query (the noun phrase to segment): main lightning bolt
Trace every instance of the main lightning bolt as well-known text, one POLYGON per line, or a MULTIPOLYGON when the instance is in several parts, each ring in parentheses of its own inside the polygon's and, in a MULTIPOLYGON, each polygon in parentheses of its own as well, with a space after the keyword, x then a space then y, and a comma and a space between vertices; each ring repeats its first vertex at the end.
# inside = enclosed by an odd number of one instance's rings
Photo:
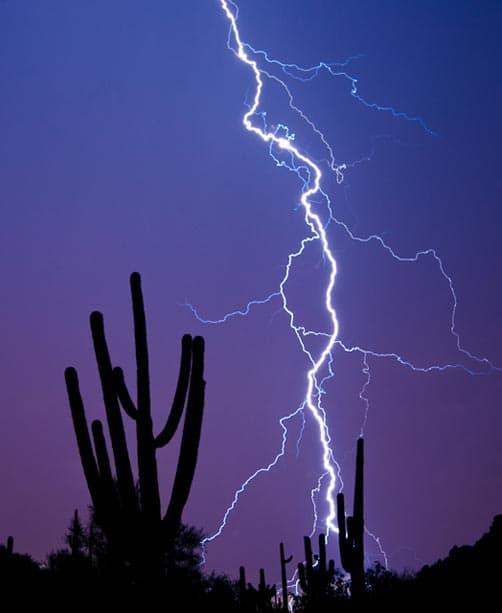
MULTIPOLYGON (((286 452, 289 421, 298 416, 302 418, 301 431, 296 446, 298 452, 305 423, 305 411, 312 416, 318 432, 322 458, 322 466, 316 486, 310 492, 313 509, 312 535, 318 527, 317 499, 322 495, 328 511, 322 521, 325 533, 336 532, 334 495, 337 488, 343 487, 338 464, 335 459, 322 400, 324 385, 334 374, 332 367, 334 350, 361 354, 364 379, 359 395, 364 411, 360 434, 363 436, 370 406, 367 390, 371 383, 370 359, 389 359, 417 372, 427 373, 452 369, 460 369, 472 375, 483 375, 493 371, 502 372, 486 358, 476 356, 463 347, 456 326, 457 298, 452 279, 435 249, 422 250, 410 256, 400 255, 378 235, 357 236, 346 223, 334 217, 329 197, 321 186, 322 174, 319 164, 300 150, 294 143, 294 137, 286 125, 280 124, 272 128, 267 127, 266 114, 259 110, 265 78, 279 85, 287 95, 290 107, 320 140, 327 154, 326 164, 335 173, 338 184, 343 181, 345 169, 371 159, 371 155, 350 163, 336 163, 333 150, 322 132, 308 116, 295 104, 292 93, 283 79, 271 71, 276 68, 286 77, 305 82, 313 80, 323 71, 349 81, 351 95, 360 103, 370 109, 389 113, 394 117, 419 124, 428 134, 435 134, 421 118, 408 115, 389 106, 382 106, 368 101, 359 93, 356 78, 349 74, 347 65, 361 56, 354 56, 343 62, 329 64, 322 62, 315 66, 303 67, 273 59, 265 51, 258 51, 242 40, 238 26, 238 6, 231 0, 217 0, 230 25, 227 46, 252 73, 255 85, 254 95, 243 118, 244 128, 268 145, 270 155, 277 165, 296 173, 302 184, 301 202, 305 223, 311 233, 301 241, 297 250, 288 255, 284 274, 277 290, 264 298, 251 300, 243 309, 232 311, 218 319, 203 319, 193 305, 186 303, 199 321, 206 324, 222 324, 233 318, 248 315, 251 309, 277 299, 282 302, 282 308, 288 317, 290 326, 310 364, 306 377, 307 387, 302 403, 293 411, 279 420, 283 435, 280 449, 269 463, 259 468, 246 479, 236 491, 217 530, 202 541, 204 546, 220 536, 246 487, 258 476, 273 469, 286 452), (339 325, 332 300, 337 271, 337 264, 329 243, 326 230, 331 223, 335 224, 353 241, 360 243, 375 243, 397 262, 415 263, 424 258, 432 258, 449 289, 451 298, 450 333, 454 338, 458 352, 463 358, 474 362, 475 366, 469 367, 462 362, 442 364, 418 365, 396 353, 378 351, 372 348, 348 345, 339 338, 339 325), (328 280, 324 295, 324 304, 329 321, 329 329, 320 331, 308 330, 296 322, 294 313, 288 303, 286 287, 294 261, 304 253, 307 245, 314 242, 319 243, 328 271, 328 280), (324 344, 317 358, 305 343, 309 337, 320 337, 324 344), (329 214, 324 222, 315 208, 321 200, 325 202, 329 214), (261 58, 268 68, 259 67, 257 58, 261 58)), ((374 540, 386 564, 387 556, 378 537, 367 530, 367 534, 374 540)))
POLYGON ((322 173, 319 166, 297 148, 286 130, 283 137, 281 130, 268 131, 254 124, 252 120, 259 108, 263 85, 263 74, 256 61, 249 56, 237 26, 237 7, 232 3, 225 0, 220 0, 221 6, 230 24, 229 44, 234 43, 233 49, 238 58, 253 71, 256 87, 253 101, 243 118, 245 128, 272 146, 276 146, 280 151, 290 155, 294 161, 295 167, 301 166, 306 170, 309 181, 304 186, 301 201, 305 214, 305 221, 312 235, 302 240, 298 250, 289 255, 285 274, 281 282, 279 291, 284 311, 288 314, 291 327, 294 331, 303 350, 312 364, 307 374, 307 390, 301 407, 291 414, 279 420, 284 431, 281 452, 270 465, 251 476, 236 493, 232 504, 227 511, 218 532, 207 540, 211 540, 222 530, 229 512, 234 508, 240 494, 252 478, 264 470, 269 470, 284 453, 287 430, 283 423, 301 410, 309 410, 317 425, 322 451, 323 472, 328 482, 325 495, 328 511, 325 521, 328 532, 335 529, 335 512, 334 495, 337 479, 337 468, 333 456, 330 436, 326 421, 326 416, 321 404, 321 388, 318 374, 330 359, 338 334, 339 325, 332 303, 332 295, 337 269, 336 261, 331 251, 324 226, 318 214, 314 212, 311 198, 320 193, 322 173), (317 360, 305 346, 302 329, 296 325, 293 311, 289 308, 285 288, 293 261, 303 253, 307 244, 313 241, 320 241, 323 254, 329 265, 329 279, 325 294, 325 306, 331 322, 331 329, 324 347, 317 360))

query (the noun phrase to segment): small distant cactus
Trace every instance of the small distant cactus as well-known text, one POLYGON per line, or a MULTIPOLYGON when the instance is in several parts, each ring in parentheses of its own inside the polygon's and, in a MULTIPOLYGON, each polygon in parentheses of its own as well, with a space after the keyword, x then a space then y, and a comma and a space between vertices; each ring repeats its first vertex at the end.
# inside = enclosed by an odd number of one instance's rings
POLYGON ((298 573, 300 585, 302 591, 308 599, 310 605, 314 607, 323 602, 331 596, 335 579, 335 563, 332 559, 327 562, 326 547, 326 542, 324 534, 319 534, 319 555, 314 556, 312 550, 311 539, 307 536, 304 537, 305 556, 305 563, 298 563, 298 573))
POLYGON ((288 590, 286 569, 286 565, 292 561, 293 556, 285 557, 284 549, 284 545, 281 541, 280 546, 280 553, 281 573, 282 595, 282 610, 286 613, 289 611, 288 600, 288 590))
POLYGON ((274 605, 272 601, 276 595, 276 585, 269 586, 266 582, 264 569, 259 569, 259 583, 257 589, 250 583, 246 583, 245 567, 241 566, 239 570, 239 595, 242 608, 246 611, 260 613, 266 613, 274 609, 274 605))
POLYGON ((6 550, 8 555, 12 555, 13 554, 14 544, 14 540, 12 536, 8 536, 6 543, 6 550))

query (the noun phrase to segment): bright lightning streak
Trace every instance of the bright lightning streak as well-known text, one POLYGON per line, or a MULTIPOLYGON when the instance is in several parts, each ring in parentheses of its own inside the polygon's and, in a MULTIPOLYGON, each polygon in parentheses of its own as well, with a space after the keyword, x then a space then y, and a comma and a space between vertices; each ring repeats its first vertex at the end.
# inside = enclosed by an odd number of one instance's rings
POLYGON ((258 300, 253 300, 248 303, 244 309, 235 311, 225 314, 223 318, 214 320, 204 319, 200 316, 197 309, 191 304, 187 302, 185 304, 192 312, 197 319, 202 323, 207 324, 219 324, 226 323, 230 319, 237 316, 247 316, 253 306, 268 304, 274 297, 279 297, 281 292, 274 292, 264 299, 258 300))
POLYGON ((210 536, 203 539, 202 544, 205 545, 220 536, 225 526, 229 516, 236 506, 241 496, 249 484, 259 475, 269 471, 276 466, 280 459, 284 456, 286 447, 288 430, 285 423, 297 415, 304 408, 301 406, 290 414, 284 417, 279 420, 283 433, 282 438, 281 450, 270 463, 266 466, 259 468, 243 482, 239 489, 235 492, 233 500, 225 512, 223 519, 217 531, 210 536))
MULTIPOLYGON (((427 373, 459 369, 471 375, 485 375, 493 371, 502 371, 485 357, 478 357, 463 347, 456 326, 456 317, 458 302, 453 282, 436 250, 426 249, 409 256, 399 255, 380 235, 357 236, 345 222, 334 216, 330 200, 321 187, 322 172, 317 162, 303 153, 294 144, 294 137, 286 125, 280 124, 269 130, 265 113, 259 110, 265 79, 273 81, 285 92, 290 107, 320 140, 326 150, 329 169, 335 173, 337 182, 342 183, 345 169, 371 159, 372 154, 352 163, 337 163, 331 146, 321 130, 295 103, 292 92, 285 82, 271 71, 277 68, 287 77, 302 82, 312 81, 323 71, 349 81, 351 96, 369 109, 389 113, 394 117, 417 123, 429 134, 435 135, 422 118, 412 116, 388 106, 383 106, 367 101, 359 92, 356 78, 347 72, 349 64, 362 56, 354 56, 343 62, 329 64, 322 62, 315 66, 307 67, 282 62, 242 41, 237 23, 238 7, 232 0, 218 0, 230 26, 227 45, 242 63, 250 69, 254 77, 255 89, 252 101, 243 117, 244 128, 268 144, 270 155, 277 165, 295 173, 302 183, 301 205, 310 235, 302 240, 297 250, 289 254, 279 289, 262 299, 251 300, 244 308, 230 312, 218 319, 203 319, 193 304, 185 304, 200 322, 207 324, 222 324, 235 317, 246 317, 253 307, 279 300, 302 350, 309 360, 310 368, 306 375, 307 387, 303 401, 297 409, 279 420, 282 431, 281 449, 269 463, 259 468, 242 483, 225 512, 218 529, 203 541, 203 546, 221 535, 229 518, 249 484, 260 475, 273 469, 285 454, 288 435, 288 422, 298 416, 302 419, 299 437, 296 444, 297 456, 305 424, 305 410, 311 414, 317 426, 322 453, 322 469, 316 485, 310 492, 313 511, 312 535, 317 530, 319 519, 317 509, 317 501, 323 491, 328 514, 323 518, 326 534, 336 530, 334 496, 335 488, 343 489, 339 466, 334 457, 322 399, 325 383, 335 375, 332 368, 334 350, 340 349, 347 353, 361 354, 364 380, 358 396, 364 409, 360 434, 364 433, 370 407, 367 391, 371 381, 370 359, 389 359, 416 372, 427 373), (451 298, 450 333, 454 338, 459 354, 477 365, 471 368, 461 362, 441 364, 418 365, 394 352, 383 352, 372 348, 348 345, 338 338, 339 324, 332 303, 332 297, 337 271, 337 265, 325 231, 332 222, 353 241, 362 244, 375 243, 396 262, 413 264, 424 258, 432 258, 449 289, 451 298), (330 323, 329 331, 308 330, 295 322, 295 315, 288 303, 286 287, 294 261, 304 253, 307 244, 318 241, 330 273, 323 299, 330 323), (325 345, 319 357, 315 358, 305 344, 305 339, 312 336, 325 338, 325 345), (325 224, 312 207, 319 198, 326 203, 328 216, 325 224), (259 67, 257 57, 263 58, 269 69, 259 67), (252 122, 258 118, 260 126, 252 122), (329 373, 321 377, 321 372, 329 373)), ((367 530, 367 534, 373 539, 387 567, 388 558, 379 538, 367 530)))
POLYGON ((389 557, 387 553, 384 549, 381 542, 381 537, 377 536, 373 533, 365 525, 365 531, 367 535, 371 537, 373 541, 377 544, 378 549, 383 559, 385 568, 388 569, 389 567, 389 557))
POLYGON ((304 82, 312 81, 318 77, 322 71, 327 71, 332 77, 341 77, 350 82, 350 93, 353 98, 369 109, 381 112, 389 113, 395 118, 403 119, 407 121, 418 123, 423 129, 431 135, 435 136, 437 134, 430 129, 422 118, 417 116, 411 116, 388 105, 382 105, 366 100, 359 92, 358 84, 358 79, 350 74, 345 70, 352 61, 360 59, 363 55, 352 56, 348 58, 343 62, 335 62, 331 63, 321 62, 314 66, 306 67, 302 67, 296 64, 288 64, 272 58, 265 52, 260 50, 256 50, 247 43, 243 46, 248 49, 255 55, 262 55, 267 63, 277 65, 284 74, 293 79, 304 82))
POLYGON ((363 437, 367 422, 370 404, 368 397, 366 395, 366 391, 371 382, 371 374, 369 365, 367 359, 367 353, 363 351, 363 362, 362 371, 366 378, 360 391, 359 397, 362 402, 364 406, 364 414, 359 437, 363 437))
MULTIPOLYGON (((312 235, 302 240, 298 250, 289 255, 285 274, 280 285, 280 294, 284 311, 288 314, 290 323, 304 352, 308 357, 312 365, 307 374, 307 388, 303 406, 309 410, 317 424, 322 451, 322 464, 328 483, 326 488, 325 499, 329 509, 325 522, 327 532, 336 529, 334 521, 335 517, 334 493, 337 481, 337 469, 331 446, 331 440, 326 421, 326 417, 321 405, 321 387, 318 381, 318 374, 330 359, 338 334, 339 327, 335 311, 332 305, 332 294, 337 270, 336 261, 331 251, 321 218, 313 211, 311 198, 320 192, 321 170, 312 160, 302 153, 293 144, 291 137, 279 136, 277 131, 267 131, 253 124, 252 119, 259 107, 263 88, 263 72, 259 69, 256 61, 250 58, 241 39, 237 24, 237 12, 234 4, 225 0, 220 0, 221 6, 230 24, 231 39, 234 44, 233 50, 239 59, 252 70, 255 79, 256 89, 253 101, 243 118, 243 123, 246 129, 268 143, 276 145, 281 151, 289 153, 296 162, 308 169, 309 185, 306 184, 300 200, 305 212, 305 221, 312 235), (289 308, 285 288, 293 261, 304 253, 307 243, 318 240, 321 242, 323 255, 329 263, 330 274, 325 294, 325 306, 331 320, 331 330, 324 348, 316 360, 305 346, 301 329, 296 325, 293 311, 289 308)), ((210 541, 220 533, 224 526, 229 513, 233 510, 240 494, 251 480, 259 473, 270 470, 284 454, 287 435, 287 431, 283 422, 299 412, 300 408, 292 414, 280 420, 283 431, 283 441, 281 451, 270 465, 259 470, 246 480, 234 497, 232 504, 228 509, 217 532, 205 541, 210 541)))

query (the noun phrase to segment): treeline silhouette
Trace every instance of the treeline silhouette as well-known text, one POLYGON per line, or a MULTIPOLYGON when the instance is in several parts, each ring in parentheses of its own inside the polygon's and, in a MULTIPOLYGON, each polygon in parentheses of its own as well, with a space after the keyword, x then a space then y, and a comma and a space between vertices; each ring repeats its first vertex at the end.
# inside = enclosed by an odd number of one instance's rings
POLYGON ((0 584, 4 602, 11 603, 11 611, 37 603, 53 606, 59 602, 76 607, 85 604, 99 607, 107 605, 176 611, 206 611, 260 613, 270 611, 320 613, 331 611, 416 610, 432 606, 458 607, 469 605, 497 610, 501 601, 498 581, 502 567, 502 515, 496 516, 490 529, 474 546, 454 547, 447 558, 413 573, 396 574, 379 564, 365 569, 364 536, 364 440, 357 441, 352 515, 346 516, 344 494, 337 495, 340 565, 327 559, 325 535, 319 535, 314 554, 311 538, 304 536, 305 557, 287 572, 293 556, 286 557, 284 543, 279 544, 278 564, 281 580, 279 588, 266 582, 265 569, 260 569, 257 585, 247 581, 245 568, 241 565, 237 582, 223 575, 203 573, 201 548, 202 532, 181 522, 196 468, 204 407, 204 340, 200 337, 183 336, 177 385, 166 421, 159 433, 154 435, 151 411, 147 330, 140 275, 134 272, 130 277, 137 374, 135 401, 127 388, 122 369, 113 364, 106 339, 102 313, 92 312, 90 325, 102 391, 111 455, 107 446, 102 421, 94 420, 89 428, 75 368, 66 369, 65 378, 78 449, 92 504, 84 522, 76 509, 65 534, 66 547, 49 553, 43 564, 14 551, 14 539, 9 535, 5 545, 0 545, 0 584), (161 508, 156 451, 172 441, 183 420, 181 440, 170 500, 164 513, 161 508), (135 423, 137 468, 132 469, 122 412, 135 423))

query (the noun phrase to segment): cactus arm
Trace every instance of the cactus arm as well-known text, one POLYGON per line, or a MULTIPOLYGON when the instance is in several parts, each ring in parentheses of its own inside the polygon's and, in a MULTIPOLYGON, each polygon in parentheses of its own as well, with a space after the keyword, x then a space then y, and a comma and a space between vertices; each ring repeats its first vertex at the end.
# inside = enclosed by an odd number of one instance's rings
POLYGON ((187 406, 178 463, 169 505, 163 520, 168 534, 177 529, 180 521, 183 509, 187 501, 196 466, 199 446, 204 404, 204 395, 205 383, 203 378, 204 362, 204 342, 202 337, 195 337, 193 341, 193 353, 192 368, 187 406))
POLYGON ((127 514, 132 515, 137 509, 137 500, 121 412, 113 381, 112 367, 104 331, 103 315, 96 311, 91 314, 90 321, 95 353, 101 382, 104 402, 117 475, 121 501, 127 514))
POLYGON ((99 473, 90 437, 82 398, 79 387, 78 375, 75 369, 70 367, 65 370, 65 379, 75 434, 76 434, 77 444, 85 477, 94 506, 99 505, 99 473))
POLYGON ((344 496, 342 492, 337 495, 337 513, 339 532, 339 545, 341 564, 345 571, 350 573, 351 565, 349 543, 348 543, 345 513, 344 496))
POLYGON ((120 403, 125 412, 131 419, 136 420, 137 416, 137 409, 128 391, 124 378, 123 370, 119 367, 115 367, 113 370, 113 377, 116 390, 120 403))
POLYGON ((131 274, 130 279, 130 283, 133 312, 135 347, 137 367, 137 402, 138 410, 150 416, 151 410, 149 367, 146 322, 140 275, 136 272, 131 274))
POLYGON ((160 448, 168 444, 174 435, 178 427, 183 411, 187 394, 190 376, 191 357, 192 349, 192 337, 189 335, 183 335, 182 342, 180 364, 178 379, 171 409, 169 416, 164 427, 155 440, 155 444, 156 448, 160 448))
POLYGON ((118 506, 118 501, 116 497, 115 484, 114 484, 111 466, 101 421, 95 420, 91 423, 91 428, 96 452, 96 456, 100 474, 100 483, 101 489, 106 491, 106 498, 111 499, 112 498, 116 500, 115 506, 118 506))
POLYGON ((122 524, 123 518, 121 513, 120 504, 112 472, 102 424, 99 420, 94 420, 91 425, 92 433, 98 466, 100 474, 98 504, 93 505, 95 512, 110 544, 117 548, 119 542, 117 534, 124 531, 124 527, 122 524))

